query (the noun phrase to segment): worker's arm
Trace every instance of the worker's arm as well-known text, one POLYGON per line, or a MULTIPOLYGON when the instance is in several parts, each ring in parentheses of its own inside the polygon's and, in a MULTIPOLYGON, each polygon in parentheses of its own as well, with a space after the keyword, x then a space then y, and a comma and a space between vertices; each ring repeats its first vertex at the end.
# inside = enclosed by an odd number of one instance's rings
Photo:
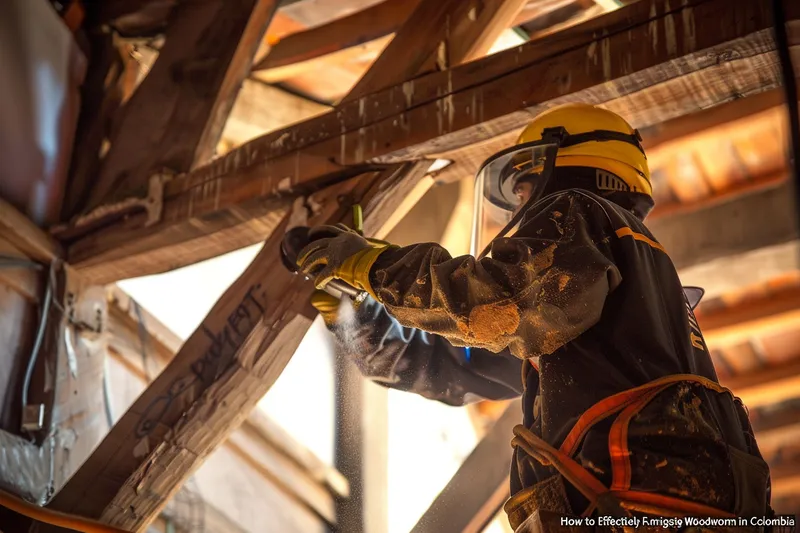
POLYGON ((598 322, 606 297, 620 282, 621 276, 612 259, 609 240, 612 235, 609 222, 602 209, 593 199, 574 191, 568 191, 544 200, 526 215, 519 229, 512 237, 495 240, 489 257, 478 261, 472 256, 453 258, 438 244, 424 244, 384 250, 371 267, 369 279, 373 292, 400 324, 444 336, 454 344, 484 347, 496 353, 507 348, 518 357, 538 356, 551 353, 598 322))
POLYGON ((367 298, 356 310, 346 301, 335 310, 335 320, 328 311, 326 326, 334 333, 338 352, 354 362, 364 376, 386 387, 416 393, 424 397, 451 405, 462 405, 485 399, 498 400, 514 398, 522 394, 521 361, 507 352, 499 356, 479 349, 467 349, 454 346, 441 337, 402 326, 388 314, 383 306, 371 298, 367 298))

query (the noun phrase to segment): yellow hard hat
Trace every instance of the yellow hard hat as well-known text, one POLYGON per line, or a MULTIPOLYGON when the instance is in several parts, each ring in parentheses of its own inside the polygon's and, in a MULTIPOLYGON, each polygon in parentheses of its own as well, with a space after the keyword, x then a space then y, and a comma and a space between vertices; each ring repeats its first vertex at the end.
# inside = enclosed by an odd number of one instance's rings
POLYGON ((517 144, 524 144, 542 140, 544 130, 554 128, 563 128, 571 140, 559 148, 555 163, 556 167, 586 167, 604 170, 618 176, 632 191, 652 196, 652 189, 646 156, 641 146, 639 133, 621 117, 615 113, 592 105, 575 103, 555 107, 538 115, 524 130, 518 138, 517 144))

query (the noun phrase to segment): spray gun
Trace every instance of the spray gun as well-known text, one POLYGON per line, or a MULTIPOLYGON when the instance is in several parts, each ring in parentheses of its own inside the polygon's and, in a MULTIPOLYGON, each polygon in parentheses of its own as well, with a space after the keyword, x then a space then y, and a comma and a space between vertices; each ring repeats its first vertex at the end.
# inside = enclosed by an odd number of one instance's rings
MULTIPOLYGON (((310 228, 306 226, 299 226, 288 230, 281 242, 280 250, 282 262, 290 272, 298 273, 297 261, 300 251, 312 241, 309 236, 310 228)), ((345 295, 351 298, 356 304, 360 304, 366 297, 368 293, 357 289, 338 279, 334 279, 327 283, 323 290, 338 298, 345 295)), ((353 210, 353 227, 358 234, 363 235, 363 212, 360 205, 354 205, 353 210)), ((304 275, 305 279, 310 280, 309 276, 304 275)))

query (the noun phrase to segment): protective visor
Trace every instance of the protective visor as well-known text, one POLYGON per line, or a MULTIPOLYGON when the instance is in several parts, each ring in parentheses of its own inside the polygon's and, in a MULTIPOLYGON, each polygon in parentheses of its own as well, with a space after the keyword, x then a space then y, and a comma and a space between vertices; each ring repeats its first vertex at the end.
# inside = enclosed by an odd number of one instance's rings
POLYGON ((476 176, 473 225, 472 229, 471 254, 479 258, 489 254, 488 247, 494 239, 512 235, 519 224, 526 207, 536 202, 541 196, 552 174, 558 149, 558 143, 544 140, 514 146, 496 154, 483 163, 476 176))

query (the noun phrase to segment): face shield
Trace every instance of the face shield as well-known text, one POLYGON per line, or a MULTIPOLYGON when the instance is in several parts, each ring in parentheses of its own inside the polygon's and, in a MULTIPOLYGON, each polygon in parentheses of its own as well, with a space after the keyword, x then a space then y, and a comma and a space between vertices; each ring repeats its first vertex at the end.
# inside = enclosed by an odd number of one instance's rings
POLYGON ((494 239, 513 234, 526 209, 540 198, 552 173, 558 149, 558 141, 543 140, 514 146, 491 157, 482 165, 476 176, 473 225, 472 229, 471 254, 480 258, 488 253, 488 247, 494 239))

